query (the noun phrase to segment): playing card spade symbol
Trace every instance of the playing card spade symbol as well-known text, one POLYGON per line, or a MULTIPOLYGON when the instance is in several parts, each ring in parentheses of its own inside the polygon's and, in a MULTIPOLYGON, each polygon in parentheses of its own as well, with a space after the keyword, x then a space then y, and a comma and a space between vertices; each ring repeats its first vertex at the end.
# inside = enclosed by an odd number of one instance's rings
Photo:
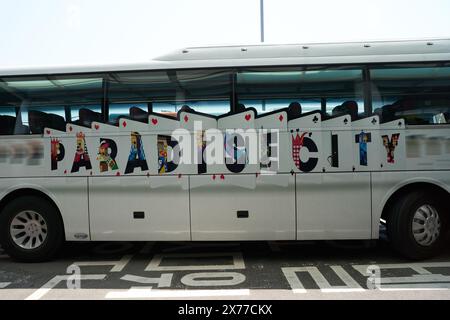
POLYGON ((317 123, 319 119, 318 118, 317 116, 314 116, 313 121, 315 123, 317 123))

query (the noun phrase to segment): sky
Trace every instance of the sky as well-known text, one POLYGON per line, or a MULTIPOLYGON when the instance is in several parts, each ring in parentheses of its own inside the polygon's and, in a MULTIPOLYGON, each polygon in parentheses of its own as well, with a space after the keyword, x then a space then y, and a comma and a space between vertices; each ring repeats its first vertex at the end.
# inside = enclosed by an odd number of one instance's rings
MULTIPOLYGON (((143 62, 177 49, 189 46, 197 46, 260 43, 260 0, 59 0, 0 0, 0 68, 9 68, 29 66, 49 66, 143 62)), ((450 0, 264 0, 264 17, 265 43, 300 43, 345 41, 438 38, 450 38, 450 0)))

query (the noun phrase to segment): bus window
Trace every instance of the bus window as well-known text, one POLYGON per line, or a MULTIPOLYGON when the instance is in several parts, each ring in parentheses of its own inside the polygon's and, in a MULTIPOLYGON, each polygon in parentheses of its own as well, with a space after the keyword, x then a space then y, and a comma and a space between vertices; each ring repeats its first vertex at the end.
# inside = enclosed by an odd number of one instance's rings
POLYGON ((25 76, 23 77, 7 77, 0 79, 0 106, 4 105, 18 110, 18 116, 16 120, 16 125, 22 129, 14 133, 22 133, 42 134, 44 126, 60 130, 65 130, 65 122, 76 120, 78 112, 81 106, 97 104, 100 112, 103 80, 100 76, 25 76))
POLYGON ((120 73, 108 74, 109 82, 108 97, 110 113, 110 121, 113 121, 114 113, 120 112, 125 113, 125 110, 120 111, 121 106, 125 108, 131 105, 136 106, 144 111, 148 110, 148 105, 151 104, 153 112, 175 117, 177 113, 185 104, 196 111, 214 115, 218 115, 226 113, 230 111, 231 81, 231 72, 224 70, 169 70, 163 71, 120 73))
POLYGON ((372 85, 372 96, 374 113, 378 114, 383 122, 387 122, 400 118, 404 118, 407 124, 417 125, 426 124, 441 124, 450 122, 450 66, 425 65, 415 66, 409 65, 405 67, 401 66, 386 66, 374 68, 370 70, 372 85))
POLYGON ((258 68, 239 71, 237 75, 237 91, 239 103, 253 107, 261 114, 288 107, 292 102, 300 104, 302 113, 318 110, 331 116, 334 109, 347 101, 355 101, 357 105, 357 114, 364 115, 364 109, 362 83, 362 69, 333 69, 308 67, 310 68, 280 68, 276 69, 270 68, 258 68))
POLYGON ((153 111, 159 113, 171 116, 176 117, 177 112, 185 105, 189 107, 195 111, 212 115, 217 116, 230 112, 230 104, 229 100, 211 100, 209 101, 194 101, 174 102, 159 102, 153 104, 153 111))
POLYGON ((116 124, 120 117, 130 117, 135 120, 144 121, 144 122, 148 121, 148 111, 149 107, 147 103, 109 103, 109 122, 116 124))

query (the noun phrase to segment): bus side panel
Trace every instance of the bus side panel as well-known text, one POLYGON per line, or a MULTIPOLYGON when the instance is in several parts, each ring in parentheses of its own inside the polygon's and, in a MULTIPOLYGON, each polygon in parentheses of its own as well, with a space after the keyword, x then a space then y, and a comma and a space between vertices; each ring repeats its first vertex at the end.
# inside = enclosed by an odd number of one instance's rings
POLYGON ((369 239, 371 234, 371 222, 370 173, 313 173, 311 174, 299 174, 296 176, 297 208, 297 240, 318 240, 369 239))
MULTIPOLYGON (((372 213, 373 211, 372 220, 372 239, 378 239, 379 235, 379 224, 383 209, 390 196, 396 191, 402 187, 412 183, 423 182, 434 184, 441 187, 450 193, 450 171, 411 171, 407 172, 403 171, 404 172, 376 172, 372 173, 372 213)), ((442 201, 448 201, 448 199, 442 199, 442 201)))
POLYGON ((89 220, 87 194, 87 177, 57 177, 37 178, 29 177, 27 178, 0 178, 0 199, 11 192, 15 190, 27 188, 41 191, 52 199, 60 211, 64 225, 66 240, 71 241, 89 240, 89 220))
POLYGON ((295 240, 295 191, 294 176, 289 174, 280 174, 275 176, 265 175, 208 175, 191 177, 191 206, 192 228, 192 239, 204 241, 213 240, 295 240))
POLYGON ((188 177, 166 176, 122 176, 118 177, 89 177, 90 213, 92 239, 104 241, 118 240, 123 241, 181 241, 190 240, 189 196, 188 185, 188 177))

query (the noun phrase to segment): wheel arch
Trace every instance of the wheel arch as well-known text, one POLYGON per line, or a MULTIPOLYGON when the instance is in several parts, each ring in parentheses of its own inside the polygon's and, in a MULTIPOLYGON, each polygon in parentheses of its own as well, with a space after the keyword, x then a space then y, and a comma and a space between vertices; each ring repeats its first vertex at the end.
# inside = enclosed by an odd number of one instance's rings
POLYGON ((404 195, 410 192, 417 190, 423 190, 438 196, 446 197, 450 196, 450 191, 445 188, 446 186, 442 184, 437 181, 431 180, 426 180, 422 181, 412 181, 401 185, 396 188, 390 193, 385 202, 383 208, 380 219, 387 220, 389 216, 389 210, 396 201, 404 195))
POLYGON ((61 221, 63 229, 63 234, 65 234, 64 220, 59 207, 55 199, 47 192, 36 186, 19 186, 11 190, 7 190, 0 200, 0 214, 1 214, 6 205, 16 198, 23 196, 36 196, 44 199, 48 201, 56 210, 61 221))

